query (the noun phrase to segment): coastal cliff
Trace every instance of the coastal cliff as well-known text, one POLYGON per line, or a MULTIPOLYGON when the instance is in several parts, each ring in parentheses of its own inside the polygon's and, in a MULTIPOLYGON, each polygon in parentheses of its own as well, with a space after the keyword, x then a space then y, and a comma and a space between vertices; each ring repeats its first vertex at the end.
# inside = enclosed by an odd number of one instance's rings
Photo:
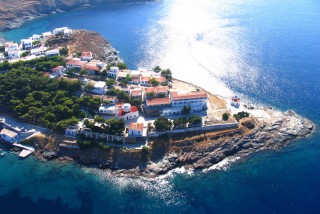
POLYGON ((64 47, 68 48, 70 53, 73 53, 91 51, 95 59, 97 59, 108 63, 109 64, 115 64, 119 62, 122 62, 117 52, 108 41, 104 38, 99 33, 91 31, 83 30, 74 30, 71 37, 58 37, 52 36, 45 39, 46 46, 53 48, 59 48, 64 47))
POLYGON ((22 1, 18 0, 2 0, 0 3, 0 31, 3 31, 19 27, 24 23, 33 19, 47 15, 52 14, 63 12, 78 8, 96 6, 101 4, 110 3, 116 3, 135 2, 138 0, 78 0, 80 1, 72 0, 26 0, 22 1))
POLYGON ((115 147, 104 150, 97 148, 92 148, 82 151, 78 149, 59 148, 49 147, 44 144, 42 148, 37 151, 36 156, 46 159, 51 159, 58 158, 57 161, 74 161, 81 165, 98 167, 102 169, 110 169, 113 174, 121 176, 141 176, 150 178, 165 174, 171 170, 183 167, 185 170, 206 169, 228 157, 244 157, 252 153, 264 150, 277 150, 282 148, 292 141, 310 136, 315 129, 315 125, 310 121, 298 115, 292 111, 282 112, 271 109, 262 109, 269 116, 263 118, 253 117, 242 119, 239 123, 239 128, 224 130, 213 132, 199 132, 179 134, 169 134, 156 138, 149 138, 150 150, 133 149, 129 150, 115 147), (249 125, 254 123, 254 127, 249 125))

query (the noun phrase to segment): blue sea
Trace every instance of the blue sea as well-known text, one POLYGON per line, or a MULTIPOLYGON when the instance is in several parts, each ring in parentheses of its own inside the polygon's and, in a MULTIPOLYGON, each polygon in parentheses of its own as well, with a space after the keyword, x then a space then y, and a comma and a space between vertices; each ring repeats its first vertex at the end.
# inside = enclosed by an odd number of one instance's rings
MULTIPOLYGON (((35 20, 24 25, 20 28, 0 34, 8 40, 16 40, 57 27, 66 26, 97 31, 110 41, 131 68, 159 66, 171 69, 176 77, 200 85, 213 92, 227 96, 237 93, 247 101, 262 104, 283 110, 292 109, 301 115, 310 119, 316 124, 320 125, 320 2, 316 0, 161 0, 149 2, 108 4, 98 8, 80 9, 35 20)), ((104 172, 93 169, 81 168, 71 164, 42 163, 32 158, 21 160, 11 153, 0 159, 0 213, 171 213, 320 213, 320 134, 317 130, 312 137, 294 142, 280 151, 268 151, 257 153, 216 170, 204 173, 196 172, 190 175, 173 173, 168 176, 153 180, 115 178, 104 172)))

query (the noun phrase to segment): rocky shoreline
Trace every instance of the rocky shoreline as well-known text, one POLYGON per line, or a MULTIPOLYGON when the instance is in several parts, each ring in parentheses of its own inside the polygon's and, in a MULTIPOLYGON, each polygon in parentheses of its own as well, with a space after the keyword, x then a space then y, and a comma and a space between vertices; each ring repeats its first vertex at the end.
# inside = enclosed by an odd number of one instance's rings
POLYGON ((42 160, 53 160, 64 163, 67 162, 73 162, 82 166, 99 168, 102 170, 109 170, 113 175, 118 176, 140 177, 153 178, 165 174, 174 169, 183 168, 183 170, 196 170, 207 169, 216 164, 229 157, 244 157, 263 150, 278 150, 284 147, 289 143, 296 140, 310 136, 315 129, 315 126, 310 120, 303 118, 294 112, 290 110, 286 112, 282 112, 270 109, 264 109, 270 116, 270 118, 247 118, 239 122, 239 128, 214 132, 192 133, 184 135, 167 135, 153 139, 149 139, 151 149, 147 152, 142 150, 126 150, 119 148, 113 148, 107 151, 103 151, 97 148, 94 148, 83 151, 72 149, 67 149, 49 150, 45 148, 37 151, 35 155, 42 160), (251 120, 255 122, 254 129, 246 127, 246 123, 251 120))
POLYGON ((127 1, 119 0, 82 0, 78 1, 60 0, 47 1, 41 0, 26 0, 22 1, 14 0, 4 0, 0 2, 0 31, 5 31, 20 27, 20 26, 29 21, 42 17, 55 14, 57 13, 61 13, 75 9, 91 7, 100 5, 108 3, 122 3, 131 2, 148 1, 146 0, 125 0, 127 1))

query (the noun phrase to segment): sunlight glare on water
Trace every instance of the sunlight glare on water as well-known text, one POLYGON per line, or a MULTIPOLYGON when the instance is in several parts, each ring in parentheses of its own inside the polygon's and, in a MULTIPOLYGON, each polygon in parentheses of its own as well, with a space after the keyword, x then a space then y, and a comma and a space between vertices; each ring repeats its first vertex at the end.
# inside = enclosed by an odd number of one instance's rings
POLYGON ((248 63, 246 56, 246 44, 240 43, 241 37, 246 34, 246 29, 242 27, 235 18, 225 17, 225 15, 231 7, 235 7, 238 5, 233 5, 223 2, 207 0, 198 1, 188 0, 176 0, 174 1, 165 1, 165 8, 161 11, 162 17, 159 21, 149 27, 147 34, 147 41, 143 49, 148 57, 139 65, 143 67, 151 64, 154 66, 159 64, 162 67, 171 69, 177 78, 203 86, 206 89, 215 93, 227 96, 231 96, 233 93, 222 80, 227 78, 232 79, 241 84, 249 77, 251 82, 255 82, 259 68, 255 67, 253 63, 248 63))

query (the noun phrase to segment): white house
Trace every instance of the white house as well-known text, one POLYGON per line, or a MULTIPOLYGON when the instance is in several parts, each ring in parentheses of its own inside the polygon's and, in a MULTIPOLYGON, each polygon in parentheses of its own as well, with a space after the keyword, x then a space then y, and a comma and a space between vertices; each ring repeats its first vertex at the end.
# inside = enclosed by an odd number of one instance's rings
POLYGON ((81 55, 81 60, 87 61, 91 61, 93 57, 92 52, 82 52, 81 55))
POLYGON ((139 70, 132 70, 130 74, 130 75, 132 79, 131 83, 134 84, 138 84, 140 83, 141 73, 139 70))
POLYGON ((130 123, 128 129, 128 133, 129 137, 142 137, 143 135, 143 131, 144 123, 130 123))
POLYGON ((34 42, 30 39, 22 39, 21 42, 22 48, 27 49, 33 48, 32 47, 32 42, 34 42))
POLYGON ((13 51, 9 51, 8 54, 8 58, 11 59, 20 58, 21 54, 21 51, 19 50, 11 50, 13 51))
POLYGON ((28 39, 30 39, 34 41, 40 41, 41 39, 41 35, 35 34, 33 36, 28 39))
POLYGON ((5 50, 5 52, 7 52, 15 50, 19 50, 19 45, 16 43, 10 42, 8 42, 4 44, 5 50))
POLYGON ((66 64, 66 68, 70 69, 73 68, 81 69, 82 68, 88 63, 84 61, 81 61, 81 60, 77 58, 73 58, 73 59, 68 61, 66 64))
POLYGON ((17 140, 19 133, 15 132, 5 128, 3 128, 0 133, 0 137, 4 140, 9 142, 13 144, 16 140, 17 142, 17 140))
POLYGON ((60 53, 58 49, 54 49, 52 50, 47 51, 46 50, 45 55, 49 57, 54 56, 60 56, 60 53))
POLYGON ((108 74, 111 78, 112 77, 116 78, 119 71, 119 68, 117 67, 110 67, 108 74))
POLYGON ((116 115, 117 111, 117 108, 114 106, 110 106, 108 107, 104 106, 100 106, 99 109, 99 113, 103 114, 112 115, 116 115))
POLYGON ((68 29, 66 29, 63 31, 64 37, 70 37, 72 35, 73 31, 72 30, 67 28, 68 29))
POLYGON ((103 81, 100 81, 96 82, 93 86, 94 88, 90 91, 93 93, 101 95, 105 93, 106 91, 106 83, 103 81))
POLYGON ((207 104, 208 97, 206 93, 204 92, 197 92, 189 93, 179 94, 176 92, 171 92, 170 96, 172 105, 173 107, 180 106, 190 105, 193 106, 206 106, 207 104))
POLYGON ((142 76, 141 79, 141 85, 146 86, 150 86, 150 77, 148 76, 142 76))
POLYGON ((131 106, 131 105, 127 103, 123 105, 121 109, 118 110, 117 118, 118 117, 120 119, 124 119, 125 121, 137 118, 139 117, 139 111, 137 107, 135 106, 131 106))
POLYGON ((59 28, 56 28, 52 31, 54 35, 61 34, 59 33, 64 33, 65 30, 70 29, 67 27, 63 27, 59 28))
POLYGON ((39 55, 43 54, 46 50, 46 47, 38 47, 40 48, 31 49, 30 52, 31 55, 39 55))
POLYGON ((58 66, 52 69, 52 74, 54 77, 58 77, 63 76, 64 72, 64 66, 58 66))

